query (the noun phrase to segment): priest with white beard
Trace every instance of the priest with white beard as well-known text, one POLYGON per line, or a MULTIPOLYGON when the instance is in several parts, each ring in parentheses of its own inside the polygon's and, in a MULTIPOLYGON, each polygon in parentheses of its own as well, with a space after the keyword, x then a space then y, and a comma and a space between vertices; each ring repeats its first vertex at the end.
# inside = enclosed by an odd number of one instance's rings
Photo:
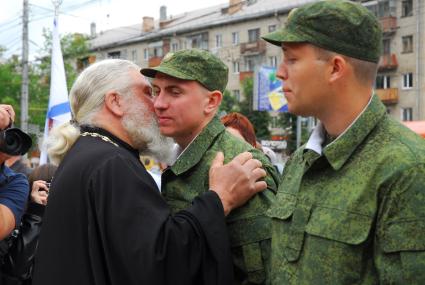
POLYGON ((211 191, 198 196, 189 208, 172 215, 152 178, 139 160, 139 154, 149 154, 166 163, 172 151, 173 141, 159 135, 153 104, 150 83, 139 73, 139 67, 129 61, 113 59, 95 63, 82 72, 71 89, 70 98, 73 120, 52 130, 47 146, 50 159, 60 165, 51 184, 52 191, 44 218, 39 247, 36 257, 33 284, 80 284, 217 284, 231 284, 233 278, 230 248, 226 230, 225 217, 231 210, 245 202, 257 192, 266 188, 266 184, 257 180, 266 175, 260 163, 248 153, 241 154, 228 164, 223 165, 223 155, 219 154, 211 167, 209 185, 211 191))

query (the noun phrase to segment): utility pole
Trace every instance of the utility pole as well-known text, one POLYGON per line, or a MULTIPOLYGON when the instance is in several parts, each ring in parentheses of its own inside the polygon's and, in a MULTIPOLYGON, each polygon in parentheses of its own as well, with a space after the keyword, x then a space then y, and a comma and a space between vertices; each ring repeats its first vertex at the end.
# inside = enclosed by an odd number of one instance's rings
POLYGON ((23 42, 22 61, 22 75, 21 98, 21 123, 20 127, 24 132, 28 132, 28 87, 29 83, 28 76, 28 55, 29 51, 28 38, 28 0, 23 0, 23 34, 22 38, 23 42))

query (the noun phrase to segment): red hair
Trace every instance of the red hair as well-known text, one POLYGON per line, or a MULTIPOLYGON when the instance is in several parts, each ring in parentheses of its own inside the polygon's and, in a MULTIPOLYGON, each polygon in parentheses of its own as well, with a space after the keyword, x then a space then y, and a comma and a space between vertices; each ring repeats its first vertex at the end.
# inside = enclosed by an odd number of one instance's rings
POLYGON ((235 113, 230 113, 222 117, 221 120, 225 127, 230 127, 239 131, 242 136, 245 140, 247 142, 253 146, 254 147, 256 147, 256 138, 254 128, 253 126, 247 117, 239 113, 233 112, 235 113))

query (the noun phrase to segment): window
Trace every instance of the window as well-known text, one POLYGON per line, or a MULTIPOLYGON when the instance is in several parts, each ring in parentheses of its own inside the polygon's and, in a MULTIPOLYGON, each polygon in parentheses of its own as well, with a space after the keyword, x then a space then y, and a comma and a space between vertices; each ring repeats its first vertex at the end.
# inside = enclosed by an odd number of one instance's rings
POLYGON ((413 15, 413 5, 412 0, 403 0, 402 3, 402 17, 408 17, 413 15))
POLYGON ((108 58, 113 58, 111 59, 119 58, 117 59, 121 58, 121 51, 116 51, 112 52, 109 52, 107 55, 108 58))
POLYGON ((172 43, 172 50, 173 52, 178 51, 178 43, 172 43))
POLYGON ((239 44, 239 32, 233 32, 232 35, 232 44, 235 45, 239 44))
POLYGON ((277 67, 277 57, 275 56, 270 56, 269 59, 269 65, 272 67, 277 67))
POLYGON ((216 47, 218 48, 222 47, 222 36, 221 34, 217 34, 216 37, 216 47))
POLYGON ((378 1, 374 1, 364 2, 364 6, 370 10, 373 14, 379 18, 391 16, 395 16, 396 14, 396 7, 394 4, 393 0, 380 0, 378 1))
POLYGON ((246 71, 254 71, 255 65, 255 63, 253 59, 246 59, 245 64, 246 71))
POLYGON ((401 110, 401 114, 402 116, 401 117, 402 121, 412 121, 413 119, 413 112, 411 107, 407 107, 409 108, 402 108, 401 110))
POLYGON ((204 33, 198 34, 190 36, 186 45, 184 48, 190 47, 199 49, 203 49, 207 50, 208 48, 208 33, 206 32, 204 33))
POLYGON ((391 43, 390 39, 383 39, 383 54, 390 54, 391 52, 391 43))
POLYGON ((240 90, 233 90, 232 93, 233 93, 233 97, 235 98, 237 102, 240 102, 240 90))
POLYGON ((240 72, 240 68, 239 63, 238 61, 234 61, 233 64, 233 73, 238 73, 240 72))
POLYGON ((268 28, 268 32, 274 32, 276 29, 276 25, 269 25, 268 28))
POLYGON ((378 2, 378 16, 381 17, 385 17, 390 16, 390 5, 389 1, 382 1, 378 2))
POLYGON ((408 35, 410 36, 403 36, 402 39, 402 44, 403 48, 402 51, 404 53, 409 53, 413 52, 413 35, 408 35))
POLYGON ((413 73, 406 73, 408 74, 403 74, 403 89, 409 89, 413 87, 413 73))
POLYGON ((148 48, 145 48, 144 51, 144 60, 148 60, 149 58, 149 52, 148 48))
POLYGON ((385 89, 390 88, 390 76, 386 75, 377 75, 375 83, 375 88, 378 89, 385 89))
MULTIPOLYGON (((158 46, 156 47, 154 47, 153 50, 153 55, 150 56, 157 57, 162 57, 163 55, 163 48, 158 46)), ((148 55, 149 57, 149 54, 148 55)))
POLYGON ((251 42, 255 42, 259 40, 260 33, 260 29, 258 28, 256 29, 252 29, 248 30, 248 41, 251 42))
POLYGON ((120 58, 123 59, 128 59, 128 53, 127 49, 124 49, 121 53, 121 54, 120 58))
POLYGON ((137 61, 137 54, 138 56, 137 51, 135 48, 134 51, 133 49, 131 53, 132 55, 132 61, 135 62, 137 61))

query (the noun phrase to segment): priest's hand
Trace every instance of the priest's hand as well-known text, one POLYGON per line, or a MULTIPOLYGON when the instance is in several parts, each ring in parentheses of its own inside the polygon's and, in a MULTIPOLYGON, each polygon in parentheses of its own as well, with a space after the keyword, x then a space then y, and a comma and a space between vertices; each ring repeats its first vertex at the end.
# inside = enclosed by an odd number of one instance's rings
POLYGON ((242 205, 254 195, 268 187, 265 181, 257 181, 266 176, 266 172, 261 167, 262 165, 260 161, 252 158, 252 153, 246 152, 240 154, 227 164, 223 165, 224 160, 224 156, 222 152, 219 152, 213 161, 209 173, 209 184, 210 190, 215 191, 218 195, 223 205, 225 215, 229 214, 231 210, 242 205))

